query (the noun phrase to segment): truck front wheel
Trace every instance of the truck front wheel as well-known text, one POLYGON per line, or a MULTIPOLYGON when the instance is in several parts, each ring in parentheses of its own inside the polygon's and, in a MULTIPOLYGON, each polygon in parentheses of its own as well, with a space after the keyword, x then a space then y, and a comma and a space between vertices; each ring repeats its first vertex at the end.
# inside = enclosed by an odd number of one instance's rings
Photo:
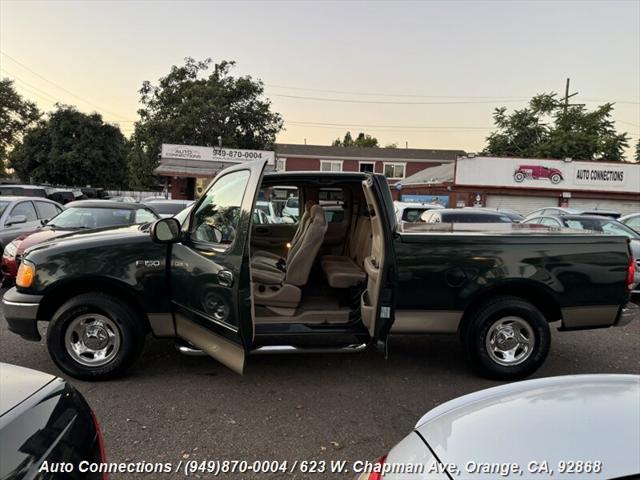
POLYGON ((504 296, 495 298, 483 304, 472 313, 461 333, 463 346, 474 368, 486 377, 501 380, 514 380, 529 376, 541 366, 547 356, 550 346, 550 330, 546 318, 534 305, 517 297, 504 296))
POLYGON ((87 293, 76 296, 64 303, 55 313, 49 325, 47 333, 47 343, 50 355, 58 367, 67 374, 80 379, 97 380, 112 378, 120 374, 131 365, 142 351, 145 334, 141 319, 132 307, 113 296, 100 293, 87 293))

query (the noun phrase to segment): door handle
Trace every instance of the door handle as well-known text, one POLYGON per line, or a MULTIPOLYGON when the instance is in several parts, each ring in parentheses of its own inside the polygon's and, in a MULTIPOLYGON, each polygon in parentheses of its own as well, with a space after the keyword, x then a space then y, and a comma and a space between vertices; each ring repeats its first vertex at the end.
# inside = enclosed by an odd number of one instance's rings
POLYGON ((228 270, 222 270, 217 273, 218 282, 221 286, 226 287, 231 287, 233 284, 234 277, 232 272, 228 270))
POLYGON ((257 233, 264 236, 269 235, 270 235, 270 231, 268 228, 262 227, 257 227, 256 229, 256 233, 257 233))

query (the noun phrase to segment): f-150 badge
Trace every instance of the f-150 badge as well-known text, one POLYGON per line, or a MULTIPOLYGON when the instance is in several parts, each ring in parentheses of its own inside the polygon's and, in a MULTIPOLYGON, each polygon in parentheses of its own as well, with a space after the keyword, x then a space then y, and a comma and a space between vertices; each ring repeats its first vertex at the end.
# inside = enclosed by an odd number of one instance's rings
POLYGON ((137 260, 136 263, 136 267, 159 267, 163 265, 164 261, 160 260, 137 260))

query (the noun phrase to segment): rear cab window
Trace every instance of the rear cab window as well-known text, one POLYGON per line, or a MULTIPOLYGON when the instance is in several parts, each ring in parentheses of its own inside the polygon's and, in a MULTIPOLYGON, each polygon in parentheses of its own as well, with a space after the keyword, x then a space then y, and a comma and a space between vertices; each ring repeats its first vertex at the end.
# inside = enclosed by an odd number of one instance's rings
POLYGON ((327 223, 342 223, 345 219, 346 204, 345 199, 346 198, 345 191, 341 188, 323 188, 319 190, 318 195, 319 204, 323 209, 327 223))
POLYGON ((275 186, 262 186, 258 192, 258 197, 254 209, 253 216, 255 223, 265 224, 265 222, 269 224, 298 224, 301 214, 300 201, 300 191, 297 186, 287 185, 279 185, 275 186))

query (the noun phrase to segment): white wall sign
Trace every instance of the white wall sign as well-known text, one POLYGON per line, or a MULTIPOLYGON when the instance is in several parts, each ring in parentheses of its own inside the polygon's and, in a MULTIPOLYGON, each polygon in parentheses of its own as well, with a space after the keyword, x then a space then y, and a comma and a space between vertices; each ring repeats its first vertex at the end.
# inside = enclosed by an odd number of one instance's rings
POLYGON ((169 144, 162 144, 161 158, 166 159, 178 159, 230 163, 240 163, 245 161, 258 160, 262 159, 267 161, 268 165, 275 166, 275 154, 273 151, 253 150, 222 148, 169 144))
POLYGON ((555 189, 565 191, 570 190, 593 190, 632 193, 637 193, 640 197, 640 164, 605 162, 597 162, 575 161, 567 162, 560 160, 487 157, 460 157, 457 161, 455 179, 457 185, 491 186, 502 187, 555 189))

